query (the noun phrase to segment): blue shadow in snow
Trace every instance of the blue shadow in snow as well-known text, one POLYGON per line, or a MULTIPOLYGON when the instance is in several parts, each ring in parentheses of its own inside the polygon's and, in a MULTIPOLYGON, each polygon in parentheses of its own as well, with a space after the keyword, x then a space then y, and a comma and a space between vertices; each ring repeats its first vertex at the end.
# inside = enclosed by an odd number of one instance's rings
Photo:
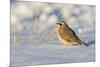
POLYGON ((95 40, 92 40, 88 42, 87 45, 90 46, 94 44, 95 44, 95 40))

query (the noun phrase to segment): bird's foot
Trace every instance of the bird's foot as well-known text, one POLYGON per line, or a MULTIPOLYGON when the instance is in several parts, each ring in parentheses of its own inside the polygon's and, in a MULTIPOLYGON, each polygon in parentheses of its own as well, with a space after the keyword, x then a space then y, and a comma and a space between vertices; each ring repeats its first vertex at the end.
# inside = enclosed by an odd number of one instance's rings
POLYGON ((72 45, 68 44, 63 47, 74 47, 72 45))

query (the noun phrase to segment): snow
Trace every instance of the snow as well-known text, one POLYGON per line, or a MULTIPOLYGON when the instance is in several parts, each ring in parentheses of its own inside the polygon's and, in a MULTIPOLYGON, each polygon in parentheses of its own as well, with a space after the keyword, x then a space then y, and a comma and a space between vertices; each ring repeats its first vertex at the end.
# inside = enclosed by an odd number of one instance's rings
POLYGON ((95 6, 91 5, 87 5, 67 4, 46 3, 36 2, 23 2, 17 1, 19 2, 12 2, 11 5, 11 44, 11 59, 10 63, 12 67, 14 66, 37 65, 50 64, 54 64, 71 63, 90 62, 94 62, 95 60, 95 6), (82 45, 70 46, 66 47, 59 41, 57 36, 55 32, 56 24, 58 22, 62 20, 66 20, 68 21, 67 24, 74 30, 81 40, 88 44, 89 46, 82 45), (71 15, 72 15, 76 16, 70 19, 66 18, 71 15), (19 10, 19 11, 17 10, 18 8, 19 10), (25 9, 26 11, 23 10, 25 9))
POLYGON ((95 47, 93 42, 90 43, 92 43, 89 47, 83 46, 85 45, 77 46, 72 46, 66 47, 62 44, 60 43, 58 44, 57 42, 56 46, 54 43, 54 45, 49 43, 44 44, 40 43, 42 44, 38 44, 38 43, 34 45, 35 44, 24 44, 16 47, 13 43, 11 46, 11 66, 18 66, 33 65, 38 65, 43 64, 41 65, 46 64, 56 64, 61 63, 59 64, 64 63, 73 63, 88 62, 94 62, 95 60, 95 47))

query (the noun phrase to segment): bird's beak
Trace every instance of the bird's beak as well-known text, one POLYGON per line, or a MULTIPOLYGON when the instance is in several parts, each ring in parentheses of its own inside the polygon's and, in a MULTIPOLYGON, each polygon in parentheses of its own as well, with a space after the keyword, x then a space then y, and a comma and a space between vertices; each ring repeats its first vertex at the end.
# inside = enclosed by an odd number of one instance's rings
POLYGON ((61 25, 61 23, 57 23, 55 24, 61 25))

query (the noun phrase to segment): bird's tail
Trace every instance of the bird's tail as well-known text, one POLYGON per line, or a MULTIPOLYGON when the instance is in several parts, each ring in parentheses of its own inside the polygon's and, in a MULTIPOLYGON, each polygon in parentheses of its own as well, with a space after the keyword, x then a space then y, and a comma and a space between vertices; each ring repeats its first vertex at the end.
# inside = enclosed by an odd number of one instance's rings
POLYGON ((86 43, 80 40, 79 43, 80 44, 85 44, 83 45, 88 46, 86 43))

